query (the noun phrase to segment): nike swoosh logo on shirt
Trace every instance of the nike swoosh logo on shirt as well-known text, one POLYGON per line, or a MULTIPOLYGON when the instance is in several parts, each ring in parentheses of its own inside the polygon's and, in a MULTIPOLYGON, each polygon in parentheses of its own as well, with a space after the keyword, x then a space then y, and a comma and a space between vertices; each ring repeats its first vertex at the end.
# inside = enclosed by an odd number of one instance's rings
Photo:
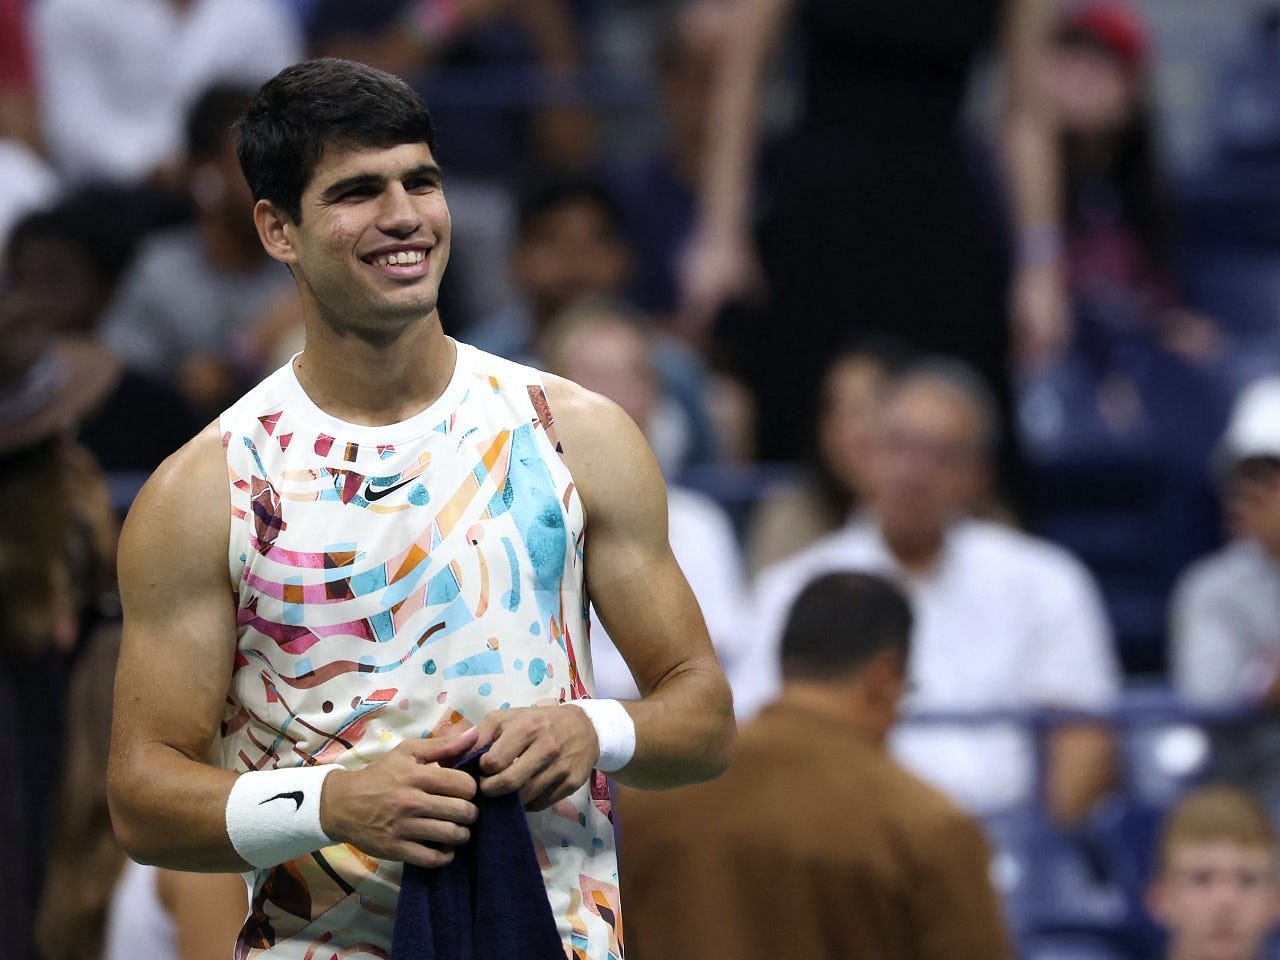
POLYGON ((367 482, 362 495, 367 502, 376 502, 417 479, 418 478, 414 477, 391 486, 377 490, 372 489, 371 483, 367 482))
POLYGON ((291 799, 295 801, 296 805, 296 810, 300 810, 301 805, 304 799, 304 793, 301 791, 293 791, 291 792, 281 793, 260 802, 260 805, 264 805, 278 799, 291 799))

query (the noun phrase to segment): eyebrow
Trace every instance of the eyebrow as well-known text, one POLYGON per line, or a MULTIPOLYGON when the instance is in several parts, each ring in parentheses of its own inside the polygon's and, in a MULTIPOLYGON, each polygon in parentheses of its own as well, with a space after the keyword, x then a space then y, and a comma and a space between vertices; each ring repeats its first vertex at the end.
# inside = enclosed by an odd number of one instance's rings
MULTIPOLYGON (((323 202, 331 202, 347 192, 362 187, 374 187, 380 189, 388 183, 388 178, 380 174, 368 173, 360 173, 340 180, 331 185, 322 192, 319 199, 323 202)), ((438 164, 420 164, 400 174, 399 179, 403 181, 421 177, 426 177, 438 183, 443 179, 443 171, 438 164)))

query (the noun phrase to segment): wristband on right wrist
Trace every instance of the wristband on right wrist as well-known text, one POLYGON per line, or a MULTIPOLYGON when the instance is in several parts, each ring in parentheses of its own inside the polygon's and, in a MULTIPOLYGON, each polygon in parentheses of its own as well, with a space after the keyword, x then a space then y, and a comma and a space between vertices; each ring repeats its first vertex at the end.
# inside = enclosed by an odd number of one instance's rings
POLYGON ((339 764, 322 765, 247 772, 238 777, 229 794, 225 814, 228 838, 239 856, 257 868, 269 868, 331 845, 334 841, 325 832, 321 824, 320 807, 324 781, 330 773, 343 769, 339 764))
POLYGON ((594 766, 601 771, 607 773, 619 770, 626 766, 634 755, 636 744, 635 723, 620 701, 611 699, 580 699, 568 701, 566 705, 577 707, 585 713, 595 729, 600 748, 600 757, 594 766))

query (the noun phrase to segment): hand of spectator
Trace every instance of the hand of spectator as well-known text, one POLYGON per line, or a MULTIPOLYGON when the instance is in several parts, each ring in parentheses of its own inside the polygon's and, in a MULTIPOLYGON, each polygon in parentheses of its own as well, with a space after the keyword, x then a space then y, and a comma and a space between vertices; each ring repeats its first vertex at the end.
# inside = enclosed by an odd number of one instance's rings
POLYGON ((1034 264, 1020 267, 1015 271, 1010 292, 1010 307, 1013 326, 1015 354, 1021 367, 1033 367, 1048 363, 1060 356, 1070 342, 1072 329, 1068 296, 1057 265, 1034 264))
POLYGON ((562 705, 501 710, 489 713, 479 726, 477 747, 490 746, 489 752, 480 759, 480 769, 487 775, 480 779, 480 788, 485 795, 495 796, 518 791, 522 802, 528 810, 542 810, 570 795, 587 781, 600 754, 599 743, 593 726, 584 711, 562 705))
POLYGON ((478 808, 471 801, 476 791, 476 782, 470 774, 439 765, 441 761, 459 760, 476 743, 476 727, 458 736, 406 741, 358 771, 335 771, 326 778, 321 801, 321 824, 326 834, 337 842, 348 842, 372 856, 431 868, 445 865, 453 859, 453 849, 470 839, 468 825, 475 822, 478 808))
POLYGON ((703 333, 712 325, 719 311, 731 302, 754 299, 762 295, 765 288, 764 276, 748 231, 715 231, 703 229, 698 231, 685 254, 681 267, 681 295, 680 318, 683 325, 693 333, 703 333))

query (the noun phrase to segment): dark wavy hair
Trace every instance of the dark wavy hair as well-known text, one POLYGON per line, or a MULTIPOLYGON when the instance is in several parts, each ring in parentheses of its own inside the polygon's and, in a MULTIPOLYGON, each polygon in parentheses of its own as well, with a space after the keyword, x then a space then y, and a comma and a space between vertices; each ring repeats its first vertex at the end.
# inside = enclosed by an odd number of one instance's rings
POLYGON ((390 147, 408 143, 424 143, 435 153, 435 127, 423 100, 406 82, 390 74, 356 62, 327 58, 298 63, 283 70, 259 89, 236 127, 237 151, 241 167, 255 200, 267 199, 296 223, 301 221, 301 198, 325 149, 332 147, 390 147))

